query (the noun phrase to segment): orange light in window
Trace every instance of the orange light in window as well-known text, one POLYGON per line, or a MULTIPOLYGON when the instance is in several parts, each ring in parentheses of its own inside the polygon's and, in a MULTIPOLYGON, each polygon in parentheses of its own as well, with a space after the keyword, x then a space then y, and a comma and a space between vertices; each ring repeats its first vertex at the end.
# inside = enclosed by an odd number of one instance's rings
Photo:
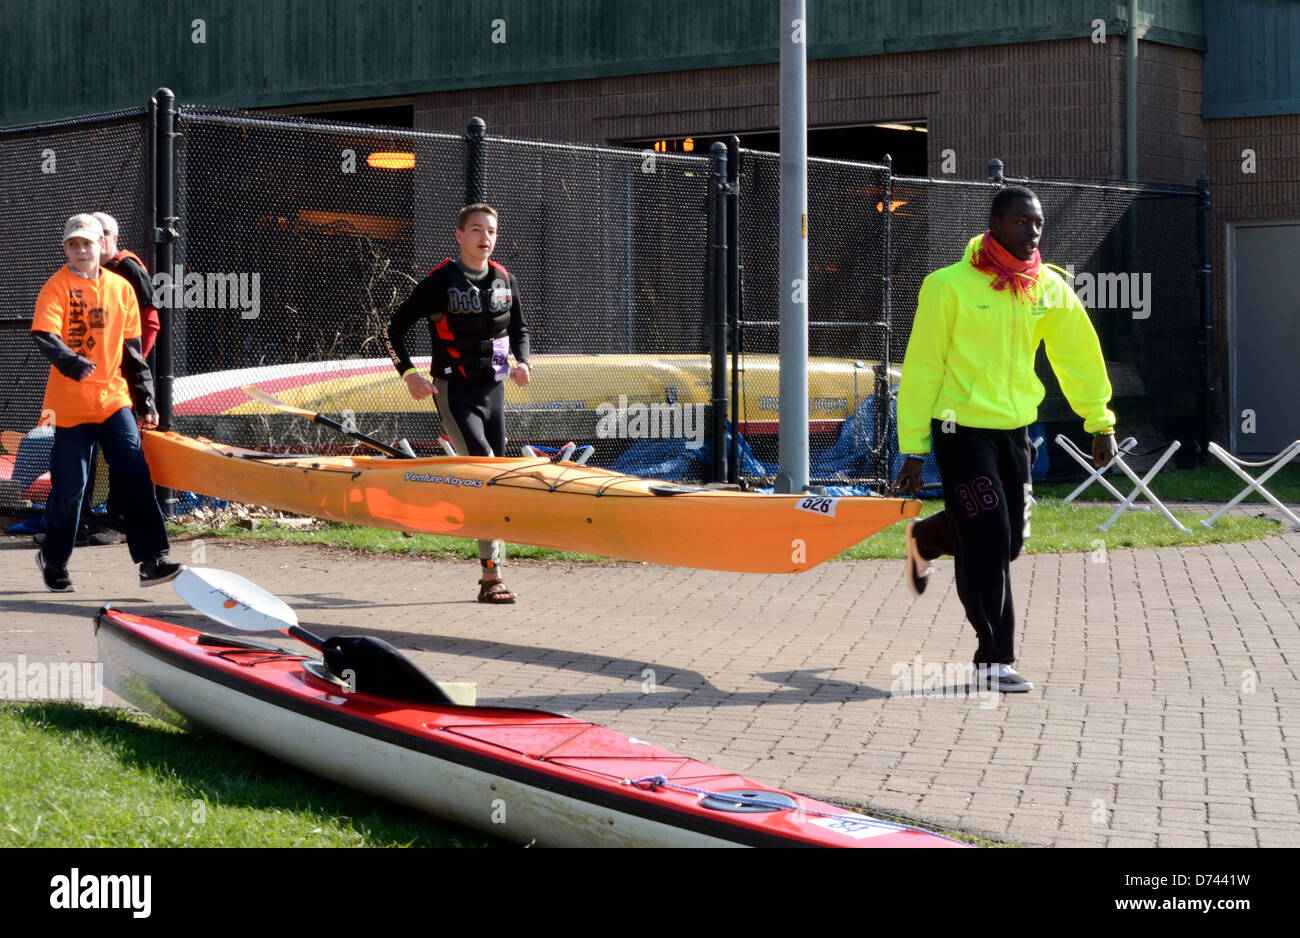
POLYGON ((694 149, 694 143, 693 138, 684 138, 682 145, 682 150, 685 152, 692 152, 694 149))
POLYGON ((403 152, 372 152, 367 158, 368 165, 374 168, 400 170, 408 170, 415 167, 415 154, 403 152))

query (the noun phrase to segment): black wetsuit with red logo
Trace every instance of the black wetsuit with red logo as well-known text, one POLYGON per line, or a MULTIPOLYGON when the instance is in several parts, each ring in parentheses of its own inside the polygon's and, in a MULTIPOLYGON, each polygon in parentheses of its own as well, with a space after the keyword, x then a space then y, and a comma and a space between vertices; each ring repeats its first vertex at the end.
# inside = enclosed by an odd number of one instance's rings
POLYGON ((470 277, 459 262, 447 259, 434 268, 395 312, 385 332, 388 351, 400 374, 413 368, 404 340, 409 329, 422 318, 428 325, 432 352, 431 373, 437 392, 437 404, 444 428, 459 453, 476 456, 505 455, 504 380, 509 373, 508 353, 519 362, 528 361, 529 339, 516 282, 501 264, 489 260, 487 272, 481 277, 470 277))

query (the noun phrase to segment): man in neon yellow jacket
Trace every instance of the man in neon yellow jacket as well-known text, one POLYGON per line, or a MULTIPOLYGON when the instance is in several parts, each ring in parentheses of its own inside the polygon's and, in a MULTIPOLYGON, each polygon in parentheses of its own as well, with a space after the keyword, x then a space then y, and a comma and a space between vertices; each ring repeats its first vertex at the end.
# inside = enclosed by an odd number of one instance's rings
POLYGON ((933 448, 943 484, 945 510, 908 526, 906 580, 918 596, 927 585, 931 561, 942 554, 954 555, 957 592, 979 641, 974 657, 976 685, 1006 692, 1028 691, 1033 685, 1014 670, 1014 617, 1009 568, 1030 532, 1031 450, 1027 431, 1046 392, 1033 370, 1037 348, 1042 343, 1068 402, 1093 435, 1093 459, 1100 468, 1115 455, 1114 414, 1106 407, 1112 395, 1097 337, 1085 309, 1061 276, 1043 264, 1037 248, 1044 221, 1038 198, 1028 189, 1010 186, 999 191, 991 206, 988 231, 970 241, 960 262, 931 273, 923 283, 903 365, 897 412, 899 450, 907 456, 896 480, 896 488, 911 493, 920 490, 922 459, 933 448))

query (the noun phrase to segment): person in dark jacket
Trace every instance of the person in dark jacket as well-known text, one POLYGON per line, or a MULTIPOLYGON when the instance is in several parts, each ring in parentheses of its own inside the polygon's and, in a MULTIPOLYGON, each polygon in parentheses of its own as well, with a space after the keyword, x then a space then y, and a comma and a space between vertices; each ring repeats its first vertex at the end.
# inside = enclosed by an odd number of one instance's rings
MULTIPOLYGON (((422 400, 433 394, 444 429, 458 455, 504 456, 506 444, 504 380, 508 377, 523 387, 530 381, 529 341, 517 284, 503 265, 489 259, 497 240, 498 216, 495 210, 482 202, 462 208, 454 234, 460 249, 459 259, 448 258, 437 265, 395 312, 384 333, 390 356, 413 399, 422 400), (430 382, 412 363, 404 341, 409 329, 423 319, 428 326, 432 351, 430 382)), ((513 604, 518 597, 503 584, 500 568, 505 555, 501 541, 479 541, 479 555, 483 572, 477 601, 494 604, 513 604)))

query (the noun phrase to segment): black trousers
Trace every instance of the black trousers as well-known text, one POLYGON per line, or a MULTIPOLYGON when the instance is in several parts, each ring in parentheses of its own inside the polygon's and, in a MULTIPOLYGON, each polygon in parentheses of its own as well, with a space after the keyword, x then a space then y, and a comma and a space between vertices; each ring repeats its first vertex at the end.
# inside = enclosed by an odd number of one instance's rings
MULTIPOLYGON (((506 442, 504 382, 492 380, 484 382, 452 382, 435 377, 436 404, 444 431, 459 455, 484 456, 505 456, 506 442)), ((499 540, 478 540, 480 560, 498 568, 504 561, 504 543, 499 540)))
POLYGON ((434 379, 437 392, 435 401, 445 431, 459 455, 484 456, 504 456, 506 447, 504 382, 489 380, 485 382, 451 382, 444 379, 434 379))
POLYGON ((995 430, 954 426, 946 433, 940 420, 932 421, 932 443, 943 486, 945 509, 916 524, 914 530, 918 551, 926 560, 949 554, 955 558, 955 584, 967 617, 977 634, 978 646, 973 659, 975 664, 1011 664, 1015 661, 1014 634, 1015 621, 1009 565, 1019 554, 1030 529, 1030 510, 1032 453, 1027 429, 995 430))

